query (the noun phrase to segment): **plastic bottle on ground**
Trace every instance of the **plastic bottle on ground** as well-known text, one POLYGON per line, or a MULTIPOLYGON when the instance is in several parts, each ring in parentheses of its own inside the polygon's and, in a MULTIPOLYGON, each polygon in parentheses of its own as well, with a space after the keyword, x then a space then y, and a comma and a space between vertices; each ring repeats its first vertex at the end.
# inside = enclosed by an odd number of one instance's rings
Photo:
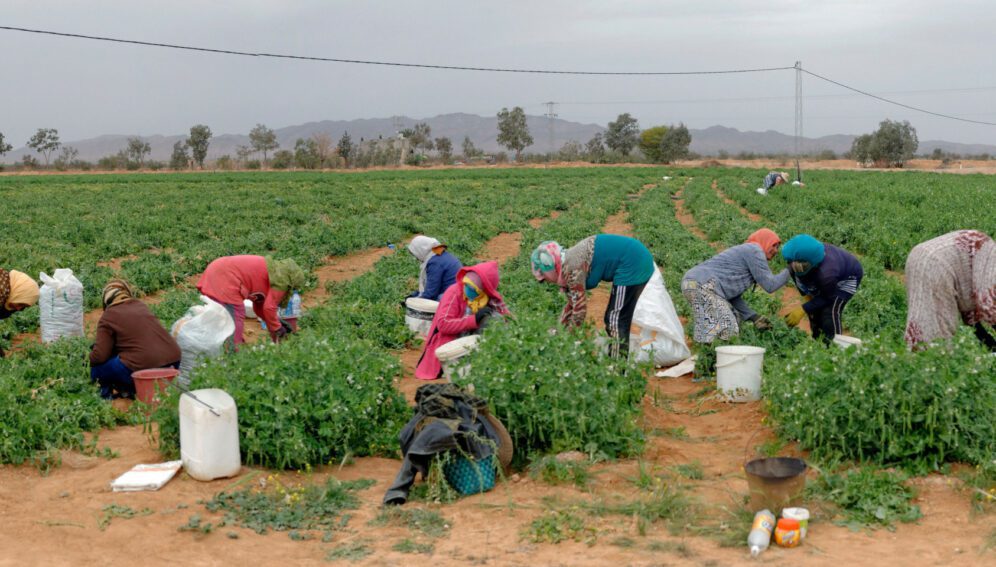
POLYGON ((288 307, 289 317, 296 319, 300 317, 301 313, 301 297, 299 293, 295 290, 291 298, 288 303, 288 307))
POLYGON ((758 556, 769 547, 772 534, 775 524, 775 517, 769 510, 765 509, 756 513, 754 519, 747 541, 752 558, 758 556))

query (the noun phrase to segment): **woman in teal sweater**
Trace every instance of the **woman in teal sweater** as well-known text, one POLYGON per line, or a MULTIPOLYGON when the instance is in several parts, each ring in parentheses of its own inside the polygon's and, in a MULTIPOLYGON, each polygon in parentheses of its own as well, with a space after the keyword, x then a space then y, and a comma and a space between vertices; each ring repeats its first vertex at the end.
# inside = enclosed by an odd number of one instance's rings
POLYGON ((557 242, 548 241, 541 243, 531 256, 532 270, 538 281, 545 281, 558 284, 567 296, 567 302, 561 316, 561 323, 568 327, 582 325, 587 311, 587 290, 594 288, 602 281, 612 282, 612 290, 604 317, 605 329, 614 340, 611 349, 612 356, 618 356, 624 347, 628 351, 631 322, 638 299, 654 272, 655 266, 653 256, 640 241, 626 236, 607 234, 600 234, 583 239, 574 246, 564 251, 557 242))

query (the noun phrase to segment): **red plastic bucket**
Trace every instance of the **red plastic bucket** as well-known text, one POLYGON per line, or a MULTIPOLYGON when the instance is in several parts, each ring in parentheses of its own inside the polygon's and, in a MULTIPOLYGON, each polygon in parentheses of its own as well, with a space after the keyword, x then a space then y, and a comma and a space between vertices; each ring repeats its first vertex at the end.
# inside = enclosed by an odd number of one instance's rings
POLYGON ((172 368, 156 368, 137 371, 132 374, 136 392, 136 399, 150 405, 154 404, 154 401, 157 391, 165 391, 168 387, 169 382, 179 375, 179 370, 172 368))

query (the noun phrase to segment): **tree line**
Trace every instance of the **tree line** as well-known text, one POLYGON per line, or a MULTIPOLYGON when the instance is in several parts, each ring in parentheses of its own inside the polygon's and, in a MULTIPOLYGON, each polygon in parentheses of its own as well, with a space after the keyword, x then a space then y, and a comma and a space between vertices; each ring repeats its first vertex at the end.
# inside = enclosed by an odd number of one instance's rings
MULTIPOLYGON (((508 150, 489 155, 475 146, 469 136, 465 136, 460 147, 461 154, 455 154, 453 141, 447 137, 433 137, 430 125, 422 121, 392 137, 354 141, 347 130, 336 142, 326 132, 295 140, 293 148, 281 149, 275 131, 259 123, 249 133, 249 144, 237 146, 234 156, 224 155, 215 159, 213 166, 218 169, 317 169, 409 165, 440 163, 527 161, 539 162, 553 160, 604 163, 647 162, 669 164, 681 159, 701 157, 689 151, 692 139, 688 128, 682 123, 641 128, 637 119, 628 113, 621 114, 585 143, 572 140, 551 153, 523 153, 534 142, 522 107, 502 108, 497 114, 498 144, 508 150)), ((198 124, 190 128, 188 136, 175 143, 168 162, 150 161, 151 146, 140 137, 131 137, 119 152, 101 158, 94 164, 81 160, 77 149, 61 143, 57 129, 41 127, 25 144, 38 155, 24 154, 20 167, 31 169, 83 170, 204 169, 213 133, 208 125, 198 124)), ((910 123, 884 120, 876 131, 856 137, 850 150, 841 156, 864 166, 901 167, 914 156, 918 146, 916 130, 910 123)), ((743 159, 786 157, 778 154, 758 154, 742 152, 733 157, 743 159)), ((936 150, 929 157, 949 162, 962 156, 936 150)), ((819 159, 837 159, 835 152, 824 150, 808 157, 819 159)), ((0 157, 13 149, 0 131, 0 157)), ((732 157, 722 150, 717 156, 721 159, 732 157)))

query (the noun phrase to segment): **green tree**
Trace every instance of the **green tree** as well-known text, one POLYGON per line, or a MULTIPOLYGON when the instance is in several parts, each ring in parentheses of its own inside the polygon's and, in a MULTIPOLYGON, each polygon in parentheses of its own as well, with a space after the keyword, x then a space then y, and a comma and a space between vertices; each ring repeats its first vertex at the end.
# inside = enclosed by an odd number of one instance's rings
POLYGON ((872 134, 865 134, 855 138, 852 143, 850 154, 851 159, 855 160, 859 165, 866 165, 872 161, 872 149, 873 138, 872 134))
POLYGON ((0 157, 14 148, 8 143, 6 143, 4 136, 2 132, 0 132, 0 157))
POLYGON ((58 131, 55 129, 39 128, 35 135, 29 139, 27 146, 44 156, 46 168, 48 166, 51 153, 59 148, 61 144, 59 138, 58 131))
POLYGON ((440 137, 435 139, 435 146, 443 161, 448 163, 452 156, 452 141, 447 137, 440 137))
POLYGON ((129 160, 137 164, 139 169, 143 166, 145 158, 151 151, 151 145, 138 137, 130 137, 127 142, 126 152, 129 160))
POLYGON ((605 150, 603 135, 601 132, 598 132, 585 144, 585 153, 588 160, 594 163, 600 162, 604 156, 605 150))
POLYGON ((615 121, 607 123, 608 128, 605 137, 605 143, 611 149, 618 152, 624 156, 628 156, 630 152, 637 144, 639 140, 640 131, 638 121, 628 113, 624 113, 619 115, 615 121))
POLYGON ((193 161, 202 169, 203 169, 212 133, 209 127, 205 125, 196 125, 190 128, 190 134, 187 143, 191 151, 193 161))
POLYGON ((258 124, 249 132, 250 143, 255 152, 263 154, 263 161, 266 162, 268 158, 268 153, 273 150, 279 148, 279 143, 277 142, 275 132, 271 129, 262 124, 258 124))
POLYGON ((337 153, 344 161, 348 169, 350 161, 350 159, 354 152, 353 144, 348 132, 346 130, 338 142, 337 153))
POLYGON ((880 123, 879 128, 873 135, 873 141, 871 147, 872 161, 891 167, 903 167, 906 161, 911 160, 918 147, 918 138, 915 130, 907 120, 902 122, 889 120, 885 120, 880 123))
POLYGON ((272 164, 273 169, 287 169, 293 165, 294 159, 294 154, 288 150, 279 150, 274 153, 272 164))
POLYGON ((644 130, 640 134, 640 140, 639 145, 640 149, 647 158, 654 163, 663 161, 660 156, 661 142, 668 130, 667 126, 657 126, 644 130))
POLYGON ((294 162, 297 167, 305 169, 317 169, 321 164, 321 157, 318 145, 315 139, 311 138, 305 139, 300 138, 296 140, 294 152, 294 162))
POLYGON ((174 145, 170 161, 170 167, 175 170, 184 170, 188 168, 190 164, 190 156, 188 153, 188 142, 179 139, 174 145))
POLYGON ((497 114, 499 134, 496 141, 510 150, 515 151, 516 162, 521 162, 521 151, 533 143, 533 139, 529 132, 524 111, 521 107, 516 106, 510 111, 505 107, 497 114))
POLYGON ((682 122, 677 126, 669 126, 659 142, 658 160, 666 164, 670 164, 689 155, 689 147, 692 140, 689 130, 682 122))
POLYGON ((464 159, 467 160, 478 155, 479 151, 475 146, 470 137, 466 135, 462 143, 462 150, 464 159))

